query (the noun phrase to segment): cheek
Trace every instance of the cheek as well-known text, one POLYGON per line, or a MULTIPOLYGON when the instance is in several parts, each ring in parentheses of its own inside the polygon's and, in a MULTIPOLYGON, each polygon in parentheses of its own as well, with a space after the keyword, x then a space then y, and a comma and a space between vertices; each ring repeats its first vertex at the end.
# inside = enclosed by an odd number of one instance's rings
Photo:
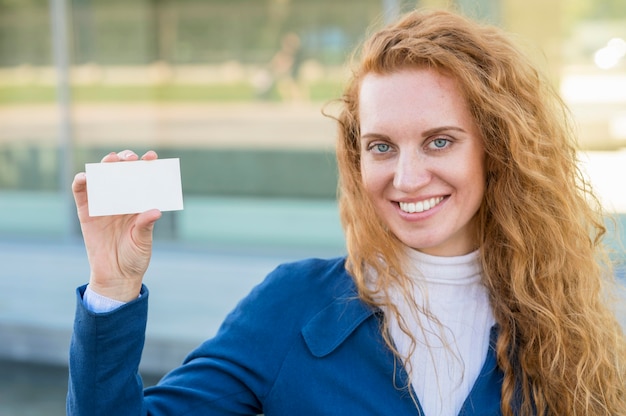
POLYGON ((458 174, 460 176, 465 178, 465 185, 467 189, 471 191, 475 198, 479 198, 482 200, 485 191, 486 183, 486 166, 485 155, 481 148, 477 148, 464 165, 460 162, 458 166, 464 166, 458 174))
POLYGON ((361 160, 361 179, 363 188, 367 194, 371 194, 376 191, 380 177, 376 173, 376 169, 370 164, 361 160))
POLYGON ((477 204, 483 203, 482 202, 486 188, 486 172, 483 164, 478 165, 474 165, 472 170, 468 172, 467 177, 468 178, 467 185, 467 189, 471 191, 471 198, 475 200, 477 204))

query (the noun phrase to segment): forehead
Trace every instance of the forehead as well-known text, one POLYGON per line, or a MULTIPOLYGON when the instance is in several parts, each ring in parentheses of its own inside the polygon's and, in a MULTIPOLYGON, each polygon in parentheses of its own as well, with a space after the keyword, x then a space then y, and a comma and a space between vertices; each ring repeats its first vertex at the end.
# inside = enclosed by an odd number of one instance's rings
POLYGON ((387 73, 382 73, 370 72, 364 75, 360 83, 359 100, 362 101, 370 99, 373 95, 377 98, 383 98, 391 94, 398 95, 413 95, 426 96, 433 99, 447 95, 462 97, 462 92, 455 78, 443 72, 428 68, 418 67, 410 67, 387 73))
POLYGON ((459 124, 464 125, 472 122, 465 98, 455 78, 436 70, 425 68, 409 68, 385 74, 369 73, 362 80, 359 93, 359 116, 362 127, 376 126, 382 123, 394 126, 404 125, 409 122, 427 124, 435 124, 442 123, 455 125, 459 124))

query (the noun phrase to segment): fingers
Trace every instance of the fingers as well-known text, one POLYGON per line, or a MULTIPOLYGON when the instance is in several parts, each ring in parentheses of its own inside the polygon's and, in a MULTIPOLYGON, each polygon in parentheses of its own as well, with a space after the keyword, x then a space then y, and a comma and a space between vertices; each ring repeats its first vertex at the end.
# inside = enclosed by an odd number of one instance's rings
POLYGON ((82 204, 86 203, 87 199, 86 188, 86 176, 84 172, 79 172, 81 173, 76 174, 72 183, 72 190, 77 207, 82 205, 82 204))
POLYGON ((151 150, 150 150, 144 154, 141 158, 141 160, 156 160, 158 157, 157 153, 155 151, 151 150))
MULTIPOLYGON (((134 152, 128 149, 118 152, 112 152, 105 156, 100 162, 110 162, 131 161, 135 161, 140 159, 138 155, 134 152)), ((154 160, 158 158, 157 154, 152 149, 144 154, 141 158, 141 160, 154 160)))
POLYGON ((110 153, 101 159, 101 163, 106 162, 114 162, 119 160, 117 156, 117 153, 113 152, 110 153))
POLYGON ((101 161, 102 163, 109 162, 118 162, 126 159, 130 156, 133 155, 137 156, 133 152, 129 150, 124 150, 126 151, 118 152, 112 152, 106 155, 101 161))

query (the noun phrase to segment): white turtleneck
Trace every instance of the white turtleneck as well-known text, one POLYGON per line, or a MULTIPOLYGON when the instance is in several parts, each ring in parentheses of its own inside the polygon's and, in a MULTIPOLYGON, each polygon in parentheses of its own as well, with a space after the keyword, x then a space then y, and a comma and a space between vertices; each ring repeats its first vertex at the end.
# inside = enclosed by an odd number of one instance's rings
MULTIPOLYGON (((490 330, 495 322, 488 298, 488 291, 481 281, 481 269, 477 251, 459 257, 436 257, 413 250, 407 250, 412 270, 408 271, 414 282, 414 296, 416 303, 438 320, 439 324, 429 318, 422 312, 412 313, 408 305, 398 291, 392 293, 392 297, 408 327, 417 340, 417 345, 405 365, 410 374, 412 386, 426 416, 457 416, 477 378, 484 363, 489 344, 490 330)), ((402 357, 409 357, 411 340, 401 329, 393 314, 387 313, 390 320, 390 335, 402 357)))

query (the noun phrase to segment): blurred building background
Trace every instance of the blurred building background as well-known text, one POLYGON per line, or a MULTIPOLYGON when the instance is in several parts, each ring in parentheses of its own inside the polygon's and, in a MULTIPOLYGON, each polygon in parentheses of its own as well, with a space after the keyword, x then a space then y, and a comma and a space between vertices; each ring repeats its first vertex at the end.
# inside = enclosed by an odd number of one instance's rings
MULTIPOLYGON (((336 172, 333 159, 334 123, 320 113, 325 104, 338 97, 347 74, 346 60, 369 29, 414 6, 416 1, 396 0, 209 0, 0 0, 0 234, 21 236, 74 237, 79 233, 73 221, 73 206, 67 190, 73 174, 113 149, 157 150, 162 157, 181 157, 187 210, 168 216, 158 229, 162 237, 175 240, 240 243, 240 239, 291 244, 295 233, 320 231, 306 242, 341 245, 341 234, 335 221, 330 228, 299 229, 299 213, 293 227, 281 227, 285 212, 274 219, 275 200, 288 200, 295 210, 329 207, 323 218, 334 215, 336 172), (254 205, 256 216, 268 216, 265 222, 270 234, 257 235, 243 215, 254 205), (228 211, 236 210, 231 223, 228 211), (241 235, 233 230, 244 227, 241 235)), ((419 5, 438 7, 453 3, 465 13, 500 25, 518 34, 531 56, 550 73, 578 119, 582 147, 588 150, 615 150, 626 144, 626 5, 620 0, 460 0, 456 1, 422 0, 419 5)))
MULTIPOLYGON (((166 214, 157 226, 157 247, 173 264, 182 257, 202 270, 201 262, 240 263, 245 256, 251 276, 226 294, 233 302, 261 277, 252 270, 265 270, 272 261, 294 256, 342 254, 343 238, 336 209, 335 124, 321 112, 333 115, 333 99, 339 97, 349 69, 345 64, 366 33, 414 6, 454 7, 471 16, 493 23, 515 33, 534 60, 548 72, 577 119, 583 163, 608 210, 618 220, 610 238, 624 234, 626 207, 626 21, 626 5, 623 0, 251 0, 0 0, 0 247, 0 338, 5 346, 0 349, 0 371, 16 371, 9 383, 56 395, 54 399, 41 392, 47 411, 25 410, 38 400, 22 400, 10 389, 0 387, 0 414, 63 414, 57 403, 65 381, 48 382, 46 389, 29 380, 46 379, 33 367, 15 367, 14 361, 58 365, 62 376, 73 309, 72 288, 88 278, 70 188, 73 175, 109 152, 129 148, 139 152, 154 148, 160 156, 181 158, 185 210, 166 214), (63 302, 29 315, 24 297, 45 303, 52 292, 63 302), (225 252, 226 258, 211 257, 225 252), (14 403, 8 411, 3 403, 14 403)), ((168 355, 168 331, 176 332, 173 326, 155 330, 161 343, 153 361, 168 355)), ((215 322, 233 304, 225 301, 216 313, 215 322)), ((156 374, 163 369, 157 365, 147 369, 156 374)), ((616 244, 618 258, 624 250, 616 244)))

